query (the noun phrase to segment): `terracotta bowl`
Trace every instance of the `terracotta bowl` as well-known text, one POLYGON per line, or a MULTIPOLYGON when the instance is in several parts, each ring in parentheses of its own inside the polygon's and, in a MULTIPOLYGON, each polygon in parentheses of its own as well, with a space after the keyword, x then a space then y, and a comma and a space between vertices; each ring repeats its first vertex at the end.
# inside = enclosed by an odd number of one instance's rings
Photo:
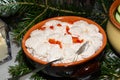
POLYGON ((64 21, 70 23, 72 23, 79 20, 84 20, 91 24, 95 24, 99 29, 100 33, 102 33, 103 37, 103 43, 101 47, 91 56, 83 60, 73 62, 67 63, 62 63, 52 64, 52 65, 49 69, 49 70, 47 69, 43 71, 53 76, 60 76, 60 74, 64 74, 62 72, 66 73, 67 72, 68 74, 68 71, 70 75, 73 74, 74 69, 76 69, 80 68, 79 65, 83 65, 82 64, 94 59, 95 58, 102 52, 106 45, 107 40, 106 38, 106 34, 105 32, 100 25, 99 25, 93 21, 82 17, 72 16, 62 16, 60 17, 56 17, 52 18, 42 21, 35 25, 30 29, 27 31, 23 38, 22 43, 22 47, 24 51, 26 56, 33 61, 39 64, 39 65, 43 65, 47 63, 48 62, 46 62, 34 57, 28 52, 26 47, 25 44, 26 39, 29 38, 30 34, 33 30, 38 29, 48 21, 51 20, 57 20, 64 21), (76 68, 77 67, 79 68, 76 68))
POLYGON ((120 23, 116 21, 118 20, 115 19, 115 15, 114 17, 117 7, 118 7, 119 4, 120 6, 120 0, 115 0, 110 7, 109 12, 109 20, 107 24, 107 31, 108 39, 115 51, 120 54, 120 23))

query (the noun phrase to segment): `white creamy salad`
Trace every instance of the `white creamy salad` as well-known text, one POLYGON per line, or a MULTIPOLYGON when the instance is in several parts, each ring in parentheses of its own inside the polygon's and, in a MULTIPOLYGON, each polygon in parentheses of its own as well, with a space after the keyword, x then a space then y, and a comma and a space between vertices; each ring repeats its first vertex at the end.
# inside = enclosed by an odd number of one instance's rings
POLYGON ((44 61, 50 62, 51 61, 59 58, 63 58, 63 60, 62 61, 58 61, 57 63, 61 62, 64 63, 73 62, 75 58, 76 54, 75 54, 78 49, 85 43, 88 42, 84 51, 79 55, 77 55, 77 61, 79 60, 83 60, 83 59, 88 57, 94 54, 102 45, 103 36, 102 35, 99 31, 99 30, 96 25, 87 23, 86 21, 80 20, 75 22, 71 24, 66 22, 64 22, 57 20, 51 20, 47 22, 44 25, 38 29, 35 30, 31 32, 30 37, 26 40, 25 45, 26 46, 29 53, 30 53, 35 57, 44 61))

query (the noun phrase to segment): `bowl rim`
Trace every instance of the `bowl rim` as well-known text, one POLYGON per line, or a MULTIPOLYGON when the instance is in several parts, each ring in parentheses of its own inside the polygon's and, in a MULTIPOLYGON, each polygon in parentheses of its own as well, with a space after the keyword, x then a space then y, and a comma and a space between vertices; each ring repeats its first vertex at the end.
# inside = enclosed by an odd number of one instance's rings
POLYGON ((117 21, 114 16, 116 10, 118 6, 119 4, 120 6, 120 0, 115 0, 111 5, 109 11, 109 15, 110 21, 114 24, 116 28, 120 29, 120 23, 118 22, 117 21))
POLYGON ((89 19, 83 17, 75 16, 58 16, 60 17, 55 17, 44 20, 38 23, 33 26, 27 31, 23 37, 22 42, 22 48, 27 57, 28 57, 32 60, 40 64, 47 64, 47 62, 41 60, 31 55, 32 54, 28 52, 26 48, 25 43, 26 39, 28 38, 30 33, 31 33, 31 31, 36 29, 40 27, 41 24, 41 27, 44 23, 50 20, 57 20, 55 19, 59 20, 63 20, 63 22, 66 18, 67 19, 69 23, 70 20, 70 22, 74 20, 76 21, 80 20, 84 20, 88 22, 88 23, 95 24, 98 28, 101 33, 102 33, 103 37, 103 43, 101 47, 99 47, 101 48, 97 50, 99 51, 97 51, 91 56, 82 60, 68 63, 60 63, 52 64, 52 66, 56 66, 63 67, 64 65, 64 67, 77 65, 80 64, 84 63, 90 60, 91 60, 99 55, 105 47, 107 42, 107 39, 106 34, 102 27, 95 22, 89 19))

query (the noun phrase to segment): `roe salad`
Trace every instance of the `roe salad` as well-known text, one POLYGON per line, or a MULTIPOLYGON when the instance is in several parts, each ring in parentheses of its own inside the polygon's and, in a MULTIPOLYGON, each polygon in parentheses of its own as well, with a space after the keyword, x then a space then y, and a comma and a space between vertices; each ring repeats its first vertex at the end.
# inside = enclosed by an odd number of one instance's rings
POLYGON ((79 55, 77 55, 77 57, 76 61, 83 60, 85 58, 87 58, 92 55, 101 47, 103 43, 102 44, 103 37, 96 25, 92 24, 90 24, 87 22, 83 20, 80 20, 73 23, 64 22, 57 20, 50 20, 47 22, 42 26, 38 29, 35 30, 31 32, 30 37, 26 40, 25 45, 27 47, 27 51, 32 55, 35 57, 44 61, 50 62, 51 61, 59 58, 63 58, 63 60, 55 62, 58 63, 67 63, 75 61, 76 51, 85 43, 88 42, 88 44, 86 46, 84 51, 79 55))

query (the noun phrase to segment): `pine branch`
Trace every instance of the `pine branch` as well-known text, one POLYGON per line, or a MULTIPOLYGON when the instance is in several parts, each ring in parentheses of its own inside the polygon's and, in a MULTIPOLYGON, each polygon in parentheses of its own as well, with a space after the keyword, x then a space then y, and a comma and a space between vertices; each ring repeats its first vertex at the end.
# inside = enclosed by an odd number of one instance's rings
MULTIPOLYGON (((86 14, 86 12, 81 12, 75 11, 77 12, 70 10, 62 9, 56 8, 58 7, 53 7, 47 4, 47 1, 46 4, 42 5, 44 4, 40 4, 31 2, 17 2, 18 5, 22 5, 23 7, 28 5, 29 6, 35 6, 43 8, 49 7, 47 8, 49 9, 62 12, 67 13, 76 14, 81 15, 82 14, 86 14)), ((22 8, 22 6, 19 11, 24 11, 25 12, 22 8)), ((29 9, 29 8, 28 7, 28 9, 29 9)))
POLYGON ((28 66, 25 60, 26 59, 24 55, 23 56, 23 51, 21 49, 18 53, 17 57, 16 55, 16 60, 19 64, 14 65, 16 66, 10 66, 9 68, 9 72, 12 76, 13 77, 19 76, 25 74, 29 72, 31 72, 32 69, 28 66))
POLYGON ((109 44, 106 46, 105 53, 104 51, 105 55, 102 61, 100 62, 102 63, 101 66, 101 74, 98 79, 98 80, 102 80, 100 79, 105 80, 118 80, 120 77, 120 57, 116 55, 116 54, 111 48, 109 44))
POLYGON ((85 12, 76 12, 68 10, 59 9, 54 7, 49 7, 49 9, 62 12, 67 13, 73 14, 82 15, 83 13, 83 15, 87 13, 85 12))
POLYGON ((37 16, 25 27, 15 38, 18 39, 20 35, 26 31, 27 31, 27 29, 31 27, 31 26, 35 21, 36 20, 42 16, 47 10, 49 8, 45 8, 45 9, 42 13, 37 16))
POLYGON ((19 7, 15 0, 0 0, 0 16, 2 16, 7 17, 16 13, 19 7))

